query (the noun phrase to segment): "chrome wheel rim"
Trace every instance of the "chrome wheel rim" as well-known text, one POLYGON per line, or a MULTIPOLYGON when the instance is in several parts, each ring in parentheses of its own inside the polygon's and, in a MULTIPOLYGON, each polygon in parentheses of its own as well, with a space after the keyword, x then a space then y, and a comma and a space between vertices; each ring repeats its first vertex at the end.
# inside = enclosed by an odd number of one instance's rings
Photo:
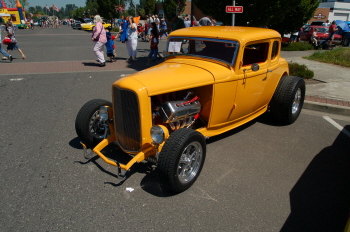
POLYGON ((179 162, 177 166, 177 174, 180 182, 183 183, 187 183, 194 179, 196 176, 200 168, 202 160, 203 151, 202 146, 198 141, 195 141, 191 143, 183 150, 179 162))
POLYGON ((293 103, 292 106, 292 114, 295 114, 298 110, 300 105, 301 97, 301 90, 302 89, 298 88, 294 97, 293 103))
MULTIPOLYGON (((105 131, 108 126, 105 122, 101 121, 99 114, 99 110, 97 110, 92 116, 90 119, 89 126, 89 130, 93 137, 100 139, 104 139, 105 138, 105 131)), ((108 135, 108 130, 107 128, 107 133, 106 135, 108 135)))

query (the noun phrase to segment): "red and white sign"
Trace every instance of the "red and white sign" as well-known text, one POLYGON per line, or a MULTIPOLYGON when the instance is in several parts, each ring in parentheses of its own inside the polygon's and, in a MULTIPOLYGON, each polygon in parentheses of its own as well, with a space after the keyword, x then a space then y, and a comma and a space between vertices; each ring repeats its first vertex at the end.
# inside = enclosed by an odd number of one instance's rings
POLYGON ((226 13, 243 13, 243 6, 226 6, 226 13))

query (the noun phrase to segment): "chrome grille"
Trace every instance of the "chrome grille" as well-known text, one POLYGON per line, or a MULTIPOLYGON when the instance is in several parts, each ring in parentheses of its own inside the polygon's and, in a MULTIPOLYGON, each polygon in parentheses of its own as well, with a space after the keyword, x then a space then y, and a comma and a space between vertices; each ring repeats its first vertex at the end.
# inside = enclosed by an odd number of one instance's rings
POLYGON ((140 120, 140 116, 138 99, 136 94, 132 91, 118 88, 119 87, 114 87, 113 93, 114 101, 114 107, 113 105, 114 113, 114 122, 116 134, 116 139, 119 145, 124 150, 130 152, 137 152, 141 150, 141 143, 140 120))

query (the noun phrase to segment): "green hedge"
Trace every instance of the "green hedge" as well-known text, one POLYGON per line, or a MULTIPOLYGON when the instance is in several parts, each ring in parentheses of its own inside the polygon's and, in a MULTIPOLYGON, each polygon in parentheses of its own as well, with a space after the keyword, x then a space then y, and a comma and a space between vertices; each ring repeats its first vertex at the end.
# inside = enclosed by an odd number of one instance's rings
POLYGON ((289 62, 290 77, 291 76, 296 76, 300 77, 304 79, 312 79, 314 76, 314 72, 312 70, 308 69, 306 65, 301 65, 297 63, 291 62, 289 62))
POLYGON ((283 44, 282 49, 284 51, 299 51, 312 50, 314 49, 313 45, 307 42, 295 42, 293 43, 283 44))

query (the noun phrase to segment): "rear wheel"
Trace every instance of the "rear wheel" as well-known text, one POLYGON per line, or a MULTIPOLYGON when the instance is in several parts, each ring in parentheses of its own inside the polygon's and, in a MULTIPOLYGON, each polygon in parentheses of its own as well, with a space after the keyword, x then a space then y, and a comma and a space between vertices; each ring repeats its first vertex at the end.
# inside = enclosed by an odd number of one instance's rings
POLYGON ((109 131, 106 131, 106 127, 105 122, 101 121, 99 114, 99 110, 101 106, 107 106, 111 107, 112 103, 108 101, 100 99, 93 99, 82 106, 82 107, 78 113, 76 118, 75 125, 76 132, 78 136, 87 146, 92 147, 96 145, 106 137, 109 133, 109 131))
POLYGON ((280 81, 276 89, 273 97, 270 104, 270 111, 273 117, 277 120, 283 123, 287 124, 291 124, 296 121, 301 111, 304 102, 305 94, 305 83, 303 79, 298 77, 290 76, 283 76, 280 81))
POLYGON ((160 181, 162 188, 178 193, 182 192, 191 187, 198 177, 202 169, 205 160, 206 148, 205 138, 199 132, 186 128, 182 128, 172 133, 172 134, 166 142, 159 156, 158 163, 158 170, 160 181))
POLYGON ((349 38, 344 38, 343 42, 343 46, 347 47, 348 45, 349 47, 349 38))

